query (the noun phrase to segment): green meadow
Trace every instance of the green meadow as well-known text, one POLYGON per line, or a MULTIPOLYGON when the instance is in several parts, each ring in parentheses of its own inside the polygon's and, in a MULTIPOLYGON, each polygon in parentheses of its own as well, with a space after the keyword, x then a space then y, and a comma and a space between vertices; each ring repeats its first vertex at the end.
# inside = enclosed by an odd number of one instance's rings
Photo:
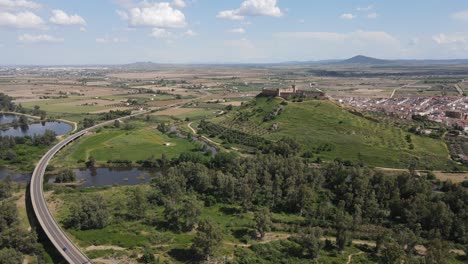
POLYGON ((152 156, 159 158, 163 153, 169 158, 178 157, 181 153, 192 151, 198 147, 196 143, 181 138, 173 137, 163 134, 153 126, 149 126, 137 125, 137 127, 131 130, 108 128, 85 136, 72 145, 66 147, 54 160, 53 164, 62 165, 66 164, 71 166, 76 165, 78 160, 86 161, 91 155, 95 158, 98 164, 103 164, 110 160, 117 160, 115 159, 135 161, 148 159, 152 156))

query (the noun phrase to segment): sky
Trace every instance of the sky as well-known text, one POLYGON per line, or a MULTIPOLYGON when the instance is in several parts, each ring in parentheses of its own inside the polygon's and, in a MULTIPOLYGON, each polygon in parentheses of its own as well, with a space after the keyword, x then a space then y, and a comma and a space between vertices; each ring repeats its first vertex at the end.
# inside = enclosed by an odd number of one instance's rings
POLYGON ((65 0, 0 0, 0 65, 66 65, 89 64, 121 64, 142 61, 150 61, 158 63, 264 63, 294 61, 307 61, 348 58, 360 54, 385 59, 468 59, 468 0, 263 0, 65 0))

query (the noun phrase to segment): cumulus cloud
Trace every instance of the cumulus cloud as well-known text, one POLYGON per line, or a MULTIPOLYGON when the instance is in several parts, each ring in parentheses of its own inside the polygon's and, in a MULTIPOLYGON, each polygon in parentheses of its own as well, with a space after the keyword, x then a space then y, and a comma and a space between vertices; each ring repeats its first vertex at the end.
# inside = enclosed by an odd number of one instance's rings
POLYGON ((67 13, 62 10, 52 10, 52 16, 49 20, 51 23, 59 25, 64 25, 68 26, 73 25, 86 25, 86 21, 80 16, 76 14, 72 15, 67 14, 67 13))
POLYGON ((42 6, 39 4, 31 1, 21 0, 0 0, 0 9, 17 9, 21 8, 34 9, 38 9, 42 6))
POLYGON ((347 13, 343 14, 339 17, 342 19, 348 20, 352 20, 352 19, 356 18, 356 16, 350 13, 347 13))
POLYGON ((22 43, 57 43, 64 42, 64 39, 45 34, 39 35, 24 34, 18 37, 18 41, 22 43))
POLYGON ((41 18, 35 14, 29 11, 14 13, 6 12, 0 12, 0 26, 10 27, 17 28, 25 29, 28 28, 43 28, 45 24, 42 18, 41 18))
POLYGON ((111 43, 118 43, 127 42, 127 39, 124 39, 115 37, 111 37, 105 36, 106 37, 96 38, 96 43, 104 44, 111 43))
POLYGON ((218 13, 217 18, 227 19, 234 20, 243 20, 247 16, 262 16, 281 17, 283 14, 282 10, 277 6, 277 0, 244 0, 241 5, 240 8, 232 10, 225 10, 218 13))
MULTIPOLYGON (((167 28, 176 28, 185 27, 187 23, 186 22, 185 15, 179 10, 173 8, 170 4, 166 2, 154 3, 148 3, 144 2, 140 7, 134 7, 129 10, 126 14, 128 18, 129 25, 133 27, 144 27, 167 28)), ((119 14, 122 18, 123 13, 119 14)))
POLYGON ((172 5, 176 7, 183 8, 187 6, 187 5, 184 0, 174 0, 172 3, 172 5))
POLYGON ((468 22, 468 10, 463 11, 457 12, 452 14, 452 18, 456 20, 467 22, 468 22))
POLYGON ((234 28, 236 29, 232 29, 227 32, 239 34, 244 34, 246 32, 244 28, 234 28))

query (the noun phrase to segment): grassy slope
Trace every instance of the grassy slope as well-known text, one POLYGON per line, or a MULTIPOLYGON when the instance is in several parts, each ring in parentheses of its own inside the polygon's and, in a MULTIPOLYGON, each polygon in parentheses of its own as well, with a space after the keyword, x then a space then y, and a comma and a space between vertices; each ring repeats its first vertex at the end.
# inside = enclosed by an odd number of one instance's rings
MULTIPOLYGON (((265 98, 255 100, 255 106, 240 111, 250 111, 254 109, 264 109, 250 118, 250 122, 266 131, 274 123, 279 124, 279 130, 275 132, 266 134, 265 137, 274 140, 278 140, 285 136, 294 138, 302 144, 304 151, 313 149, 326 143, 333 144, 332 150, 321 152, 318 156, 327 159, 333 159, 337 157, 357 161, 359 153, 365 163, 374 166, 407 168, 409 160, 419 157, 421 167, 432 166, 439 168, 443 167, 448 160, 448 151, 443 141, 419 136, 411 135, 415 150, 410 150, 405 139, 406 132, 398 128, 370 121, 364 118, 353 115, 344 109, 329 101, 311 101, 300 103, 290 103, 286 106, 282 106, 285 111, 273 121, 263 122, 263 118, 279 105, 281 99, 269 100, 265 98)), ((216 121, 227 125, 236 113, 232 113, 226 117, 215 119, 216 121)))
POLYGON ((65 151, 61 152, 54 162, 74 164, 79 160, 86 160, 90 156, 94 156, 99 163, 104 163, 111 159, 122 159, 134 161, 150 158, 152 154, 156 157, 160 157, 162 153, 166 154, 168 158, 178 157, 180 153, 190 151, 196 147, 195 144, 183 139, 177 138, 172 138, 162 134, 153 127, 140 127, 133 130, 114 129, 104 130, 96 134, 82 138, 77 143, 67 147, 65 151), (163 146, 165 142, 170 143, 170 146, 163 146))

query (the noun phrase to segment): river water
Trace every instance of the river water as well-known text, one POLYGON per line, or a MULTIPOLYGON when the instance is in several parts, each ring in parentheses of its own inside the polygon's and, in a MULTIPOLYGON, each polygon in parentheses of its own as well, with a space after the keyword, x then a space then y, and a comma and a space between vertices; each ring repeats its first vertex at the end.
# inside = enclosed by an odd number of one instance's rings
POLYGON ((29 136, 31 137, 36 135, 38 136, 44 134, 46 130, 50 130, 54 131, 58 135, 62 135, 66 134, 72 130, 72 126, 68 123, 53 121, 45 121, 47 122, 42 122, 30 124, 25 126, 10 127, 4 130, 0 130, 0 136, 11 136, 18 137, 29 136))

